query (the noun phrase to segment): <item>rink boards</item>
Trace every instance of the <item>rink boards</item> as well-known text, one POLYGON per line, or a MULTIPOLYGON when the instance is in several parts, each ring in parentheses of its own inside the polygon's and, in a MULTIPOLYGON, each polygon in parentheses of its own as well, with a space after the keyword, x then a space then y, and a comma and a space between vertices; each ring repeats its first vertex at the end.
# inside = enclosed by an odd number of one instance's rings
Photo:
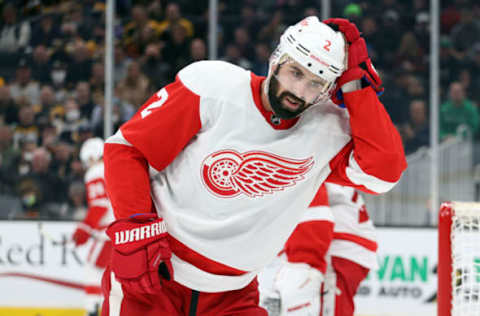
MULTIPOLYGON (((85 273, 83 267, 89 245, 76 249, 69 240, 76 224, 72 222, 54 222, 0 221, 0 316, 59 316, 68 315, 73 316, 82 315, 82 307, 85 298, 82 289, 85 273)), ((378 230, 379 250, 379 269, 371 273, 366 281, 362 283, 356 299, 357 315, 362 316, 431 316, 436 315, 436 294, 437 234, 435 229, 394 228, 382 228, 378 230)))

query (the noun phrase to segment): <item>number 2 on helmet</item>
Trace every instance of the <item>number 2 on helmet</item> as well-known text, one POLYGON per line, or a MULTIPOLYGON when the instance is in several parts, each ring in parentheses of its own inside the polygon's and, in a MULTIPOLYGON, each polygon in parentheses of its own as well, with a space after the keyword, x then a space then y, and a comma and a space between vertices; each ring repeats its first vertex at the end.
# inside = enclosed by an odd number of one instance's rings
POLYGON ((326 43, 323 47, 325 50, 330 51, 331 41, 327 40, 326 39, 326 43))

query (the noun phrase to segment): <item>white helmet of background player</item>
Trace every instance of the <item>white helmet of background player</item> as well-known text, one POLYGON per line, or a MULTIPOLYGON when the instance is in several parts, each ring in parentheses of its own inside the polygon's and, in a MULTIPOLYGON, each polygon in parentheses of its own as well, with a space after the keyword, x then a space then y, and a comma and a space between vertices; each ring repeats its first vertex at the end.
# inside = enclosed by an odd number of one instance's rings
POLYGON ((94 137, 96 138, 91 138, 85 141, 82 146, 80 150, 80 159, 84 166, 88 167, 102 159, 103 156, 104 140, 98 137, 94 137))
POLYGON ((279 44, 270 58, 268 75, 265 89, 274 113, 280 118, 289 119, 298 116, 309 107, 327 101, 330 97, 335 87, 335 81, 344 71, 346 62, 345 41, 341 32, 337 32, 322 22, 316 16, 310 16, 292 26, 288 27, 281 37, 279 44), (282 92, 278 93, 281 87, 282 92))

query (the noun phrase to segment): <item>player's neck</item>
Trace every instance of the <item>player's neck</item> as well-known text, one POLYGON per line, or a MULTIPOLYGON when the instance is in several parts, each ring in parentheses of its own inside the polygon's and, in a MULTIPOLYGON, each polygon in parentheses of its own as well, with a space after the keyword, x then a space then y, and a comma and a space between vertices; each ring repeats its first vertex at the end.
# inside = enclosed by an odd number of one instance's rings
POLYGON ((272 108, 267 96, 265 86, 267 80, 263 80, 263 81, 260 88, 262 105, 265 110, 269 112, 272 112, 272 108))

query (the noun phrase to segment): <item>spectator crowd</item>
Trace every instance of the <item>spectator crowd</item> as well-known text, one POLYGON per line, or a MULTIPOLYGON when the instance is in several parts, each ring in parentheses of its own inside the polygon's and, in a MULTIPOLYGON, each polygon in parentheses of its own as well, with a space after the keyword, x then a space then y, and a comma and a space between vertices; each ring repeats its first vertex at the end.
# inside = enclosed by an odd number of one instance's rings
MULTIPOLYGON (((105 16, 105 1, 37 0, 2 0, 0 4, 1 19, 0 24, 0 218, 82 219, 87 209, 83 180, 84 168, 78 158, 79 147, 87 138, 103 135, 105 16)), ((173 80, 178 70, 190 63, 208 58, 208 1, 117 0, 114 30, 114 94, 112 118, 115 130, 133 115, 152 93, 173 80)), ((429 144, 429 84, 430 20, 428 0, 413 0, 351 1, 331 1, 331 15, 345 17, 355 22, 365 38, 373 61, 384 81, 385 92, 381 99, 403 138, 406 152, 411 153, 429 144)), ((479 139, 480 68, 480 4, 472 0, 444 0, 441 7, 440 78, 441 89, 440 122, 440 141, 447 140, 462 131, 479 139)), ((218 58, 251 70, 259 75, 267 75, 268 59, 280 36, 287 26, 310 14, 320 16, 320 0, 219 0, 218 58)))

